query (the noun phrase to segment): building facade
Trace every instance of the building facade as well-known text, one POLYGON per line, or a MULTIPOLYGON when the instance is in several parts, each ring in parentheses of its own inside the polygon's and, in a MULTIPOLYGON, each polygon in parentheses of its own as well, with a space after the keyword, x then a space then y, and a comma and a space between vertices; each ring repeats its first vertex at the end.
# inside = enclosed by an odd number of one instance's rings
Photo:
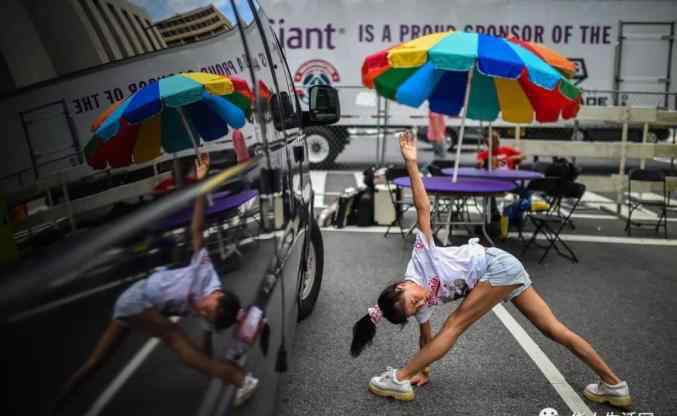
POLYGON ((6 93, 22 87, 84 69, 164 49, 167 45, 145 10, 125 0, 67 0, 36 2, 31 0, 5 0, 0 8, 0 25, 6 29, 0 36, 0 93, 6 93), (77 53, 73 53, 73 45, 77 45, 77 53))
POLYGON ((222 32, 230 30, 233 26, 231 22, 213 5, 196 9, 159 21, 155 25, 159 31, 168 47, 177 46, 198 41, 205 38, 210 37, 222 32))

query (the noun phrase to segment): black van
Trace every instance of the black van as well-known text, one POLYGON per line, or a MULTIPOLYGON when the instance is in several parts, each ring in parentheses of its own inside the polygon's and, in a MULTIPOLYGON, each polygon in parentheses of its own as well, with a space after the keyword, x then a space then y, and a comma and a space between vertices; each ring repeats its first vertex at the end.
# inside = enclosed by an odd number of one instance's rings
POLYGON ((149 2, 141 0, 57 0, 32 4, 10 0, 5 10, 12 15, 11 29, 3 32, 0 73, 0 119, 6 133, 0 184, 3 216, 0 226, 0 318, 8 387, 5 414, 129 414, 274 415, 279 374, 285 371, 291 353, 296 323, 311 314, 321 286, 324 253, 321 234, 314 217, 307 148, 302 128, 336 123, 340 116, 337 92, 329 86, 316 86, 310 91, 308 109, 302 109, 283 53, 262 9, 255 0, 149 2), (190 295, 188 312, 167 303, 161 311, 154 303, 143 306, 171 319, 192 342, 192 352, 222 362, 237 362, 260 381, 252 397, 236 408, 234 387, 183 364, 195 359, 172 351, 171 337, 153 338, 133 329, 112 343, 101 341, 123 294, 144 286, 151 276, 186 269, 194 260, 194 247, 204 247, 229 299, 235 323, 220 331, 204 325, 190 295), (136 92, 170 77, 189 73, 203 73, 227 77, 246 99, 238 102, 247 119, 243 126, 199 126, 201 106, 182 111, 179 104, 162 101, 155 132, 144 123, 119 122, 122 139, 97 139, 100 126, 136 92), (97 369, 56 412, 53 404, 69 378, 87 362, 97 369), (188 134, 195 142, 183 149, 169 149, 163 140, 173 134, 188 134), (210 154, 210 168, 204 179, 195 180, 195 154, 210 154), (154 139, 161 147, 154 157, 141 158, 140 141, 154 139), (204 198, 204 224, 193 217, 197 200, 204 198), (95 140, 101 140, 107 153, 93 163, 95 140), (90 361, 96 347, 106 349, 106 360, 90 361), (164 111, 181 116, 182 125, 164 120, 164 111), (223 129, 222 137, 207 137, 211 127, 223 129), (203 245, 194 246, 198 234, 203 245))

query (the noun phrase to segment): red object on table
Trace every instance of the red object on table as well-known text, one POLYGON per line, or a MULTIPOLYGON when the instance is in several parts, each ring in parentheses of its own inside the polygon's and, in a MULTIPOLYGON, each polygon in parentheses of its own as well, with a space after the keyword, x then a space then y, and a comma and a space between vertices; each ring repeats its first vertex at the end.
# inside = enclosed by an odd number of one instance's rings
MULTIPOLYGON (((173 190, 176 188, 175 178, 173 176, 162 181, 153 187, 153 194, 164 194, 173 190)), ((188 185, 196 182, 195 178, 187 176, 188 177, 184 177, 184 184, 188 185)))

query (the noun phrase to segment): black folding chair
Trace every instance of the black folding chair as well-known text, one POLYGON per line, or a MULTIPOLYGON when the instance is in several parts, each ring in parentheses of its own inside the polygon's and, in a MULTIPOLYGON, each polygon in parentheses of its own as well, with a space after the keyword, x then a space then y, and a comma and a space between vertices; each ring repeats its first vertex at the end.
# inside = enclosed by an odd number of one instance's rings
POLYGON ((385 177, 391 201, 395 211, 395 219, 388 227, 383 237, 388 237, 393 226, 398 225, 400 229, 401 238, 406 238, 402 221, 404 214, 414 206, 413 200, 405 199, 402 195, 402 190, 396 186, 393 182, 396 178, 408 176, 408 172, 406 168, 402 167, 389 167, 385 173, 385 177))
POLYGON ((547 242, 544 252, 538 263, 542 262, 553 247, 562 256, 574 262, 578 262, 578 258, 570 247, 560 238, 560 234, 566 225, 570 223, 571 216, 575 211, 584 193, 586 188, 583 184, 555 179, 546 178, 543 180, 535 181, 534 187, 542 187, 544 193, 549 194, 551 198, 554 198, 559 201, 566 199, 571 201, 572 205, 568 213, 562 214, 561 210, 554 210, 552 205, 548 211, 542 213, 528 212, 527 217, 535 227, 532 237, 524 247, 521 254, 522 257, 531 245, 535 243, 536 238, 540 233, 546 238, 547 242), (558 244, 562 246, 568 253, 563 252, 559 247, 558 244))
POLYGON ((643 169, 636 169, 631 171, 628 177, 628 185, 627 200, 628 212, 625 230, 630 236, 632 227, 650 226, 655 227, 655 231, 658 233, 660 228, 664 227, 664 234, 666 239, 668 238, 667 221, 667 211, 669 206, 670 194, 667 190, 666 180, 664 172, 660 171, 643 169), (642 190, 656 183, 662 184, 662 195, 658 198, 650 198, 641 194, 633 196, 632 189, 633 182, 637 186, 643 183, 642 190), (632 215, 639 207, 650 207, 658 210, 656 222, 648 220, 636 221, 632 221, 632 215))

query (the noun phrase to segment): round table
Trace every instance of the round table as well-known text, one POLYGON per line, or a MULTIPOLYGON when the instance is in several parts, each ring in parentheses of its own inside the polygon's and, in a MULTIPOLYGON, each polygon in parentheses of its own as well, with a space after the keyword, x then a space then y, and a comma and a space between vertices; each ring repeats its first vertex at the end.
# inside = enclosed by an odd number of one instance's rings
MULTIPOLYGON (((542 173, 534 171, 526 170, 502 169, 495 169, 491 170, 468 167, 462 167, 458 169, 458 177, 467 178, 474 178, 489 179, 507 181, 523 181, 536 179, 545 177, 542 173)), ((453 176, 454 168, 446 168, 441 170, 444 175, 453 176)))
MULTIPOLYGON (((526 188, 524 182, 536 179, 544 178, 544 175, 540 172, 528 170, 502 169, 494 169, 492 170, 469 167, 460 167, 458 171, 458 178, 473 178, 482 180, 505 181, 509 181, 519 185, 519 190, 516 192, 521 195, 526 188)), ((453 168, 442 169, 442 173, 446 175, 453 176, 453 168)), ((520 225, 518 229, 519 238, 522 239, 522 226, 520 225)))
MULTIPOLYGON (((486 217, 488 221, 481 221, 477 224, 470 221, 464 222, 451 222, 451 209, 449 212, 449 216, 445 225, 450 227, 452 224, 475 225, 480 225, 485 238, 493 245, 495 245, 488 235, 486 228, 486 224, 492 219, 488 207, 489 201, 491 196, 495 196, 513 190, 516 186, 513 182, 504 180, 481 179, 465 178, 458 178, 458 182, 452 182, 450 177, 421 177, 423 184, 427 192, 438 196, 457 197, 465 199, 469 197, 481 197, 483 202, 482 205, 482 217, 486 217)), ((411 182, 409 177, 401 177, 396 179, 392 182, 397 186, 400 187, 411 188, 411 182)), ((436 197, 435 202, 435 206, 437 206, 438 199, 436 197)), ((435 213, 436 207, 433 210, 435 213)))
MULTIPOLYGON (((515 184, 504 181, 487 179, 459 178, 457 182, 452 182, 451 178, 436 176, 431 177, 421 177, 426 191, 433 193, 443 193, 458 194, 480 196, 487 196, 509 192, 515 188, 515 184)), ((400 177, 393 181, 395 185, 402 187, 411 187, 410 177, 400 177)))

